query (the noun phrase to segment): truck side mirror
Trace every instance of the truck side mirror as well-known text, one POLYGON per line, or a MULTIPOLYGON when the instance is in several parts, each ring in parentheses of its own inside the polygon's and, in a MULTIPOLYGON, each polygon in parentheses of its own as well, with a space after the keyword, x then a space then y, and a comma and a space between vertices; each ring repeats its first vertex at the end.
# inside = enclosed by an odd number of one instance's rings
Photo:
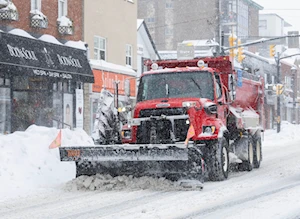
POLYGON ((125 96, 129 97, 130 95, 130 80, 126 79, 125 78, 124 84, 125 96))
POLYGON ((229 92, 230 98, 233 102, 235 100, 236 96, 236 84, 234 80, 234 76, 231 74, 230 73, 228 80, 229 88, 229 92))

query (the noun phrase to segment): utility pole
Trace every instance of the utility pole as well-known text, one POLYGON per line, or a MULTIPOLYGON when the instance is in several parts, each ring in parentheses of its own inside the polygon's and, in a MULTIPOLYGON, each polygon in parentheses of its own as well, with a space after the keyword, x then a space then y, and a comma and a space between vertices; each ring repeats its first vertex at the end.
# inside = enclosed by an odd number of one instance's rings
MULTIPOLYGON (((289 58, 295 56, 300 55, 300 53, 295 54, 287 56, 282 57, 278 57, 281 55, 278 53, 277 54, 275 57, 276 64, 277 68, 277 82, 279 85, 281 81, 280 74, 280 60, 287 58, 289 58)), ((277 95, 277 133, 279 133, 281 129, 281 106, 280 95, 277 95)), ((295 100, 294 99, 293 104, 295 104, 295 100)))
POLYGON ((293 114, 292 123, 295 124, 296 124, 296 104, 297 88, 297 69, 294 64, 292 68, 291 67, 292 78, 292 82, 293 98, 293 114))
MULTIPOLYGON (((281 96, 279 95, 277 95, 277 133, 279 133, 281 128, 281 102, 280 100, 281 96)), ((280 84, 281 83, 280 72, 280 57, 279 57, 280 55, 278 51, 277 54, 275 57, 277 72, 277 84, 280 84)))

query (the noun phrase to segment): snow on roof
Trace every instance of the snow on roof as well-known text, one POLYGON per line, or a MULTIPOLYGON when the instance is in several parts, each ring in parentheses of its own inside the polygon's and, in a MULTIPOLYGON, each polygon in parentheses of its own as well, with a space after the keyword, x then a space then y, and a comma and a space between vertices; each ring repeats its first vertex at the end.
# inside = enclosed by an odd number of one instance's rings
POLYGON ((132 69, 128 67, 104 61, 105 60, 98 60, 90 59, 90 63, 92 68, 95 69, 103 70, 111 72, 119 73, 129 75, 136 76, 136 72, 132 69))
POLYGON ((275 59, 273 58, 268 58, 261 56, 258 54, 250 52, 246 50, 244 50, 244 54, 250 56, 251 56, 266 62, 270 64, 276 64, 275 61, 275 59))
POLYGON ((21 29, 15 28, 17 29, 13 29, 8 32, 8 33, 16 35, 25 37, 33 39, 37 39, 32 36, 27 32, 21 29))
POLYGON ((281 62, 290 66, 294 65, 296 61, 296 60, 300 60, 300 54, 300 49, 298 48, 290 48, 286 50, 281 54, 281 62), (282 58, 286 56, 292 56, 290 55, 294 55, 296 56, 294 56, 287 58, 282 58), (295 54, 299 54, 299 55, 297 55, 295 54))
POLYGON ((75 48, 83 50, 86 50, 86 46, 85 45, 86 43, 82 41, 67 41, 64 45, 75 48))
POLYGON ((53 44, 64 45, 58 41, 54 36, 46 34, 45 34, 40 37, 38 38, 43 41, 53 43, 53 44))
POLYGON ((137 29, 139 29, 142 24, 144 20, 142 19, 137 19, 137 29))
POLYGON ((185 40, 181 42, 184 43, 190 43, 194 45, 195 47, 202 46, 217 46, 218 44, 218 43, 212 40, 206 39, 202 39, 204 40, 185 40))

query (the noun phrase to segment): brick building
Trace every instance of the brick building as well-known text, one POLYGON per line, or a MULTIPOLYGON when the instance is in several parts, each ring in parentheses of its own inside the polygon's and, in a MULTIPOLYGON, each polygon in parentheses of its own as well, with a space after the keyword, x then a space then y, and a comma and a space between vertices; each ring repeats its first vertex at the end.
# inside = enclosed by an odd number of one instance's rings
POLYGON ((211 1, 201 0, 197 1, 191 0, 180 0, 176 1, 168 0, 164 1, 156 0, 138 0, 138 18, 144 19, 154 40, 158 50, 177 50, 177 43, 187 40, 211 39, 215 38, 217 42, 220 42, 221 31, 224 31, 225 37, 225 46, 227 43, 228 35, 232 32, 240 38, 244 40, 254 35, 258 36, 258 12, 263 8, 251 0, 215 0, 211 1))
POLYGON ((84 83, 94 83, 94 78, 87 57, 87 50, 83 42, 79 42, 83 37, 83 0, 4 0, 0 2, 0 32, 1 38, 0 61, 0 133, 13 132, 17 130, 25 130, 29 125, 34 124, 46 126, 65 127, 83 127, 82 103, 84 83))

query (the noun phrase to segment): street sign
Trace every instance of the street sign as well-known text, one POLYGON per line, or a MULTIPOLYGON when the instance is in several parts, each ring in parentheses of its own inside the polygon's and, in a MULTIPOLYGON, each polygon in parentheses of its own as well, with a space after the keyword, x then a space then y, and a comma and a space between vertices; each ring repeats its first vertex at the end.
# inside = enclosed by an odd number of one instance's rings
POLYGON ((237 85, 238 87, 242 87, 243 84, 242 79, 242 71, 243 70, 239 69, 237 71, 237 85))
POLYGON ((177 48, 177 59, 180 60, 190 59, 194 59, 194 45, 189 43, 178 43, 177 48))

